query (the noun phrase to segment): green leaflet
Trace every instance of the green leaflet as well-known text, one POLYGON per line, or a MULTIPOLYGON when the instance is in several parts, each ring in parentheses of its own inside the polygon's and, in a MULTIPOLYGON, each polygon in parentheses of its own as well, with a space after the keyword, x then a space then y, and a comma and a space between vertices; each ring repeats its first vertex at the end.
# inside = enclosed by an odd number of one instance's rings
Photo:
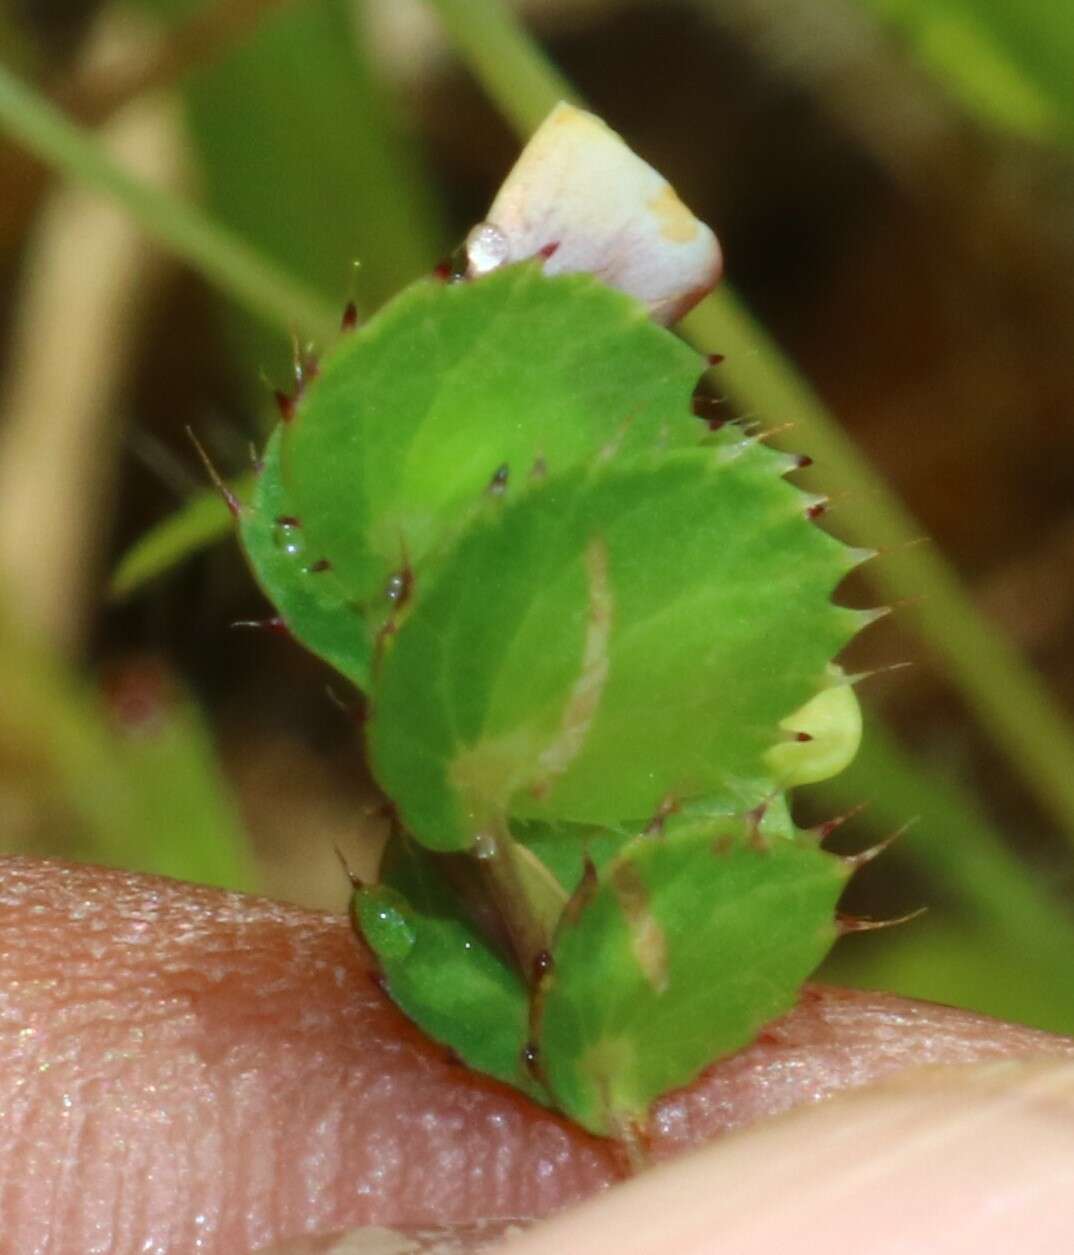
POLYGON ((806 838, 766 837, 751 817, 686 822, 657 836, 639 836, 608 864, 575 919, 566 919, 552 951, 553 964, 537 1032, 543 1072, 556 1105, 593 1132, 621 1136, 644 1126, 647 1110, 655 1098, 692 1080, 707 1063, 747 1044, 765 1023, 791 1008, 800 986, 832 946, 837 934, 834 910, 849 874, 844 864, 806 838))
POLYGON ((649 322, 640 304, 582 274, 547 280, 533 263, 492 274, 478 283, 446 285, 430 280, 407 289, 358 333, 341 341, 322 363, 317 383, 299 400, 294 421, 286 428, 283 461, 288 490, 314 545, 330 559, 347 590, 377 622, 389 613, 383 593, 391 575, 410 565, 419 570, 426 556, 460 529, 501 467, 515 485, 544 465, 553 476, 591 460, 604 446, 617 445, 623 453, 697 441, 699 425, 688 406, 702 364, 695 351, 649 322))
POLYGON ((379 960, 391 997, 422 1029, 451 1048, 464 1062, 547 1103, 547 1097, 526 1071, 522 1052, 528 1037, 528 990, 506 948, 489 941, 472 921, 466 905, 448 877, 447 864, 404 836, 397 835, 390 840, 380 871, 380 884, 357 891, 351 904, 356 926, 379 960))
POLYGON ((266 446, 250 497, 239 517, 239 532, 242 545, 257 580, 287 628, 301 643, 332 665, 362 690, 368 689, 372 642, 366 622, 346 597, 333 570, 320 568, 323 555, 311 549, 301 517, 294 511, 280 475, 281 432, 277 428, 266 446))
POLYGON ((615 834, 529 826, 518 835, 562 870, 572 866, 574 897, 561 922, 548 975, 532 992, 500 944, 477 927, 457 886, 461 859, 432 854, 404 838, 394 837, 385 860, 383 885, 358 891, 354 909, 359 927, 379 958, 390 994, 409 1016, 471 1066, 513 1085, 600 1135, 623 1135, 642 1124, 653 1099, 690 1081, 712 1059, 745 1045, 763 1024, 790 1008, 800 986, 835 940, 834 908, 849 875, 846 864, 791 828, 782 799, 776 798, 763 816, 684 817, 653 833, 615 834), (599 869, 584 878, 583 857, 598 854, 599 869))
POLYGON ((654 813, 668 795, 680 799, 714 794, 753 804, 761 799, 747 782, 767 776, 763 756, 779 739, 778 723, 823 687, 827 663, 856 630, 859 614, 832 606, 829 595, 850 564, 850 551, 806 520, 802 495, 780 478, 766 458, 735 458, 720 446, 617 459, 609 464, 548 478, 489 510, 442 559, 435 582, 420 595, 382 661, 368 733, 373 768, 413 835, 432 848, 465 850, 481 832, 498 832, 509 814, 603 824, 654 813))

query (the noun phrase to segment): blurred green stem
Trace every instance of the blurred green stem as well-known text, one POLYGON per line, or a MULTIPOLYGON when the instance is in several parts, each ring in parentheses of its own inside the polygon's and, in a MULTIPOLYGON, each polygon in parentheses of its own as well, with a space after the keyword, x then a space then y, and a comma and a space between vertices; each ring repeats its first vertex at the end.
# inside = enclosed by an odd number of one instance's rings
POLYGON ((141 94, 171 87, 195 69, 211 64, 244 39, 268 14, 294 0, 226 0, 201 7, 184 19, 148 54, 128 61, 88 80, 75 78, 58 97, 77 119, 88 124, 99 124, 141 94))
POLYGON ((430 0, 453 42, 500 111, 518 133, 525 137, 535 129, 554 103, 561 100, 583 103, 575 90, 544 55, 535 42, 529 39, 515 18, 499 0, 430 0))
POLYGON ((91 135, 73 124, 33 90, 0 65, 0 126, 42 159, 66 175, 116 199, 149 234, 223 290, 287 331, 297 325, 305 336, 326 337, 336 329, 337 312, 307 288, 279 270, 240 239, 220 229, 194 207, 127 174, 107 156, 91 135))
MULTIPOLYGON (((234 522, 223 498, 215 488, 195 494, 179 509, 154 527, 140 536, 122 556, 109 581, 109 597, 122 600, 135 590, 172 567, 183 558, 217 540, 231 531, 234 522)), ((241 501, 245 499, 253 483, 253 474, 233 479, 228 486, 241 501)))
MULTIPOLYGON (((929 644, 943 659, 967 701, 1058 822, 1074 847, 1074 736, 1048 693, 1017 653, 981 616, 949 567, 933 549, 918 543, 925 533, 826 410, 810 386, 727 287, 704 301, 683 323, 683 331, 703 349, 726 355, 719 378, 748 410, 795 425, 795 443, 808 449, 823 467, 825 483, 832 490, 853 493, 840 503, 839 520, 849 540, 886 549, 882 558, 866 570, 885 596, 915 600, 905 608, 929 644)), ((578 98, 499 0, 429 0, 496 105, 525 139, 560 98, 578 98)))
POLYGON ((968 704, 1074 842, 1074 738, 1066 721, 1032 670, 995 627, 985 621, 947 563, 931 544, 921 544, 925 532, 826 410, 808 384, 728 289, 711 296, 685 320, 684 329, 699 345, 718 350, 727 357, 719 375, 729 392, 754 411, 795 424, 794 441, 809 451, 821 468, 826 489, 841 496, 838 512, 840 529, 851 541, 881 549, 881 555, 864 571, 885 597, 911 600, 899 611, 911 619, 939 657, 968 704))

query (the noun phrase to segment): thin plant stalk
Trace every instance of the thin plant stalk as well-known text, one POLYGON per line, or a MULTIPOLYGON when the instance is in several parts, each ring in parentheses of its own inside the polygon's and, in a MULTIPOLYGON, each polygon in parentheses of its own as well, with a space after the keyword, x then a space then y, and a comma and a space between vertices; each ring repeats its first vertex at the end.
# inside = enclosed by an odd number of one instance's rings
POLYGON ((71 178, 117 200, 151 236, 225 292, 287 331, 298 327, 305 336, 328 338, 338 322, 338 313, 304 285, 281 271, 239 238, 219 228, 197 208, 133 176, 112 160, 92 135, 67 120, 60 111, 0 65, 0 127, 43 160, 71 178))

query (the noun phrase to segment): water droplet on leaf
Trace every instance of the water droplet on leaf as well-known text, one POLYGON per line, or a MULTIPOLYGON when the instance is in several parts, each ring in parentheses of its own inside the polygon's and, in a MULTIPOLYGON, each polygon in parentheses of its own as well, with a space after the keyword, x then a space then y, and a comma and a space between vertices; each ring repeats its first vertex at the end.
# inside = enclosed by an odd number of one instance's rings
POLYGON ((492 858, 498 853, 498 844, 495 837, 488 833, 480 833, 475 837, 472 849, 474 856, 480 860, 487 860, 492 858))
POLYGON ((401 896, 392 891, 381 888, 372 888, 361 892, 359 897, 358 912, 361 930, 367 942, 377 955, 386 962, 399 962, 407 957, 416 943, 417 937, 411 922, 411 911, 401 896))
POLYGON ((506 264, 510 259, 510 246, 507 238, 501 230, 491 223, 483 222, 473 227, 466 237, 465 248, 468 265, 467 272, 469 277, 476 277, 490 272, 506 264))
POLYGON ((285 554, 291 557, 299 557, 304 553, 306 545, 302 530, 297 520, 288 517, 279 519, 274 526, 273 539, 277 548, 285 554))

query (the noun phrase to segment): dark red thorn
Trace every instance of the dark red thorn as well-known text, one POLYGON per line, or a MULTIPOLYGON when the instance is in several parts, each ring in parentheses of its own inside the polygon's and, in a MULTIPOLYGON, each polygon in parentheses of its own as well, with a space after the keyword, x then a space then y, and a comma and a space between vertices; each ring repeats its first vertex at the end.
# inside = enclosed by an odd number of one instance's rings
POLYGON ((711 353, 704 356, 709 367, 719 365, 723 363, 725 359, 725 355, 721 353, 711 353))
POLYGON ((444 258, 436 264, 432 272, 433 277, 442 282, 447 282, 451 280, 453 276, 453 266, 451 258, 444 258))
POLYGON ((681 810, 680 800, 669 793, 663 798, 644 829, 644 834, 648 836, 662 836, 664 831, 667 819, 681 810))
POLYGON ((725 399, 713 397, 705 393, 696 393, 692 400, 692 413, 706 423, 710 431, 717 431, 723 428, 731 420, 715 412, 718 408, 726 403, 725 399))
POLYGON ((793 421, 788 421, 770 429, 757 429, 756 439, 760 442, 766 442, 793 430, 798 425, 793 421))
POLYGON ((275 524, 281 527, 286 527, 297 528, 301 527, 301 521, 297 516, 285 515, 281 515, 276 517, 275 524))
POLYGON ((342 868, 350 883, 353 890, 359 890, 365 888, 365 883, 352 870, 346 858, 338 844, 333 843, 333 848, 337 858, 342 868))
POLYGON ((797 456, 796 469, 805 469, 812 466, 814 464, 814 460, 810 455, 802 454, 797 456))
POLYGON ((315 574, 325 572, 332 569, 332 564, 330 560, 326 558, 321 558, 313 563, 307 568, 307 572, 315 574))
POLYGON ((823 516, 827 510, 830 503, 826 500, 814 503, 807 507, 805 512, 806 516, 809 520, 814 521, 823 516))
POLYGON ((313 343, 307 344, 303 349, 298 340, 297 335, 292 335, 292 368, 295 385, 294 394, 295 402, 301 397, 307 384, 316 378, 319 372, 319 359, 313 351, 313 343))
POLYGON ((876 920, 837 913, 836 918, 837 930, 840 936, 852 933, 875 931, 898 926, 912 921, 925 913, 927 908, 922 907, 901 916, 884 920, 876 920))
POLYGON ((275 390, 273 395, 281 420, 286 423, 290 423, 293 419, 295 414, 296 402, 294 397, 280 390, 275 390))
POLYGON ((599 886, 599 878, 596 866, 587 850, 583 855, 583 872, 582 877, 564 906, 560 920, 560 927, 573 926, 595 895, 599 886))
POLYGON ((858 804, 845 812, 808 830, 818 844, 822 844, 830 835, 848 821, 856 817, 868 808, 871 802, 867 801, 858 804))
POLYGON ((358 323, 358 311, 357 306, 354 300, 349 300, 344 308, 341 318, 340 328, 342 332, 349 332, 355 329, 358 323))
POLYGON ((393 833, 401 830, 401 823, 397 809, 390 799, 384 798, 375 801, 363 809, 363 814, 368 818, 388 821, 393 833))
POLYGON ((761 830, 761 826, 767 811, 768 801, 764 800, 755 807, 745 813, 744 818, 746 822, 749 842, 752 848, 763 852, 768 850, 768 842, 761 830))
POLYGON ((243 508, 242 503, 222 479, 189 424, 186 428, 187 435, 193 444, 211 481, 223 500, 232 517, 237 518, 241 515, 243 508))
POLYGON ((276 616, 260 620, 238 620, 231 623, 231 628, 238 628, 264 630, 291 639, 292 635, 283 618, 276 616))
POLYGON ((550 259, 558 250, 560 246, 560 241, 555 241, 544 244, 537 252, 536 256, 544 260, 550 259))
POLYGON ((814 739, 813 735, 803 731, 798 731, 794 733, 794 741, 801 743, 805 743, 813 741, 814 739))
POLYGON ((844 864, 852 874, 881 855, 911 827, 917 820, 916 818, 909 821, 887 837, 871 846, 855 854, 843 856, 842 860, 844 864))
POLYGON ((318 356, 309 352, 300 364, 301 378, 300 382, 302 387, 314 380, 318 377, 320 369, 320 360, 318 356))

